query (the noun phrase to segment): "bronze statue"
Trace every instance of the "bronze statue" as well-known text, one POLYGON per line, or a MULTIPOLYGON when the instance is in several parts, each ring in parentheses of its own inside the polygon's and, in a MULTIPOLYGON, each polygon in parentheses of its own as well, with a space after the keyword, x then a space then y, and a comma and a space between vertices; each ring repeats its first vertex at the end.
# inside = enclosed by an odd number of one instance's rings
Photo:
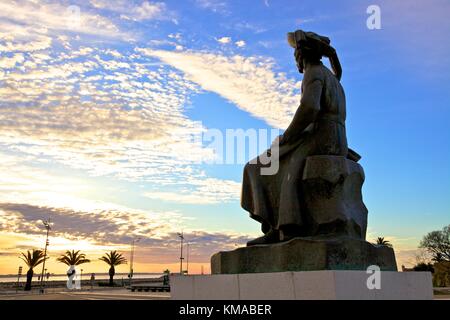
POLYGON ((377 265, 382 270, 397 271, 394 251, 391 247, 374 245, 366 241, 367 217, 368 211, 363 202, 361 189, 365 178, 362 166, 358 162, 361 156, 347 147, 346 128, 346 104, 344 91, 340 83, 342 72, 338 57, 328 38, 310 32, 298 31, 288 34, 288 42, 294 49, 298 70, 304 74, 300 105, 291 123, 284 133, 275 140, 267 151, 245 165, 243 178, 241 206, 249 212, 251 217, 261 223, 263 236, 248 242, 246 247, 215 253, 211 258, 211 273, 216 274, 264 273, 272 272, 326 270, 365 270, 370 266, 377 265), (322 56, 329 58, 332 72, 321 63, 322 56))
MULTIPOLYGON (((321 234, 348 234, 365 239, 365 217, 352 219, 347 212, 335 217, 328 217, 334 215, 333 208, 311 208, 310 204, 314 202, 315 194, 308 194, 312 189, 325 193, 317 183, 308 185, 305 181, 305 166, 309 156, 337 156, 357 162, 361 157, 353 151, 348 149, 345 124, 346 116, 346 104, 344 90, 340 83, 342 71, 335 49, 330 45, 330 39, 311 32, 297 31, 288 34, 288 43, 295 49, 294 54, 299 72, 304 74, 302 85, 302 94, 300 104, 291 123, 284 133, 272 145, 272 150, 278 147, 279 169, 275 175, 261 175, 261 168, 266 167, 260 157, 249 162, 244 169, 241 203, 242 207, 249 212, 251 217, 261 223, 263 236, 251 241, 246 245, 266 244, 289 240, 295 237, 311 236, 321 234), (334 73, 321 63, 322 57, 328 57, 334 73), (327 214, 327 223, 318 222, 327 214)), ((367 211, 361 201, 357 206, 358 214, 367 215, 367 211)), ((362 178, 359 182, 361 186, 364 178, 361 167, 362 178)))

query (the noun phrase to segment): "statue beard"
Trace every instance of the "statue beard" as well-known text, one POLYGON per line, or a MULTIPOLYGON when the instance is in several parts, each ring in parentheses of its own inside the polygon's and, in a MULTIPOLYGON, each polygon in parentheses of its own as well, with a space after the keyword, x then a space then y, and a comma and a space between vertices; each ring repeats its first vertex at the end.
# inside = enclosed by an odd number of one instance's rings
POLYGON ((303 74, 304 72, 304 68, 303 59, 299 59, 301 60, 297 60, 297 67, 299 72, 303 74))
POLYGON ((301 50, 298 48, 297 48, 294 53, 295 58, 297 66, 299 72, 303 74, 304 70, 304 66, 303 59, 301 54, 301 50))

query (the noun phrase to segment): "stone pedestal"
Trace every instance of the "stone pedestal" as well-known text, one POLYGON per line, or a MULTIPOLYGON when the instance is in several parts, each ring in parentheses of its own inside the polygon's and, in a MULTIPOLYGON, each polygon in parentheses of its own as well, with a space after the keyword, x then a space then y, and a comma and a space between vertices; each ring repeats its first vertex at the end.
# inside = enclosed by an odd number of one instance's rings
POLYGON ((431 300, 433 296, 431 273, 427 272, 395 272, 383 271, 379 273, 379 289, 373 287, 375 274, 369 274, 363 271, 308 271, 306 272, 293 272, 213 275, 191 276, 172 276, 171 281, 171 298, 175 300, 313 300, 338 300, 342 299, 363 300, 384 300, 389 299, 412 300, 431 300))
POLYGON ((302 216, 307 230, 306 235, 311 236, 325 234, 329 235, 333 234, 365 239, 367 226, 367 217, 368 211, 363 202, 361 189, 365 178, 363 167, 358 163, 341 156, 309 156, 306 161, 303 173, 301 186, 304 205, 302 216))
POLYGON ((397 268, 393 249, 386 246, 377 246, 362 240, 350 238, 330 239, 304 238, 295 238, 290 241, 268 245, 258 245, 239 248, 232 251, 215 253, 211 258, 211 273, 216 274, 253 273, 272 272, 295 271, 330 270, 365 270, 372 265, 377 265, 382 271, 396 271, 397 268))

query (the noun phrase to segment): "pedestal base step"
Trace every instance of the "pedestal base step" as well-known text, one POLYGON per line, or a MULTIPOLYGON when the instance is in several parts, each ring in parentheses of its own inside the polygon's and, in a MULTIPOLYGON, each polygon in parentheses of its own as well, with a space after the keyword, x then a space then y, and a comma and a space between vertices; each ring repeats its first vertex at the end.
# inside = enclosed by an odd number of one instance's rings
POLYGON ((365 270, 372 265, 376 265, 383 271, 397 271, 396 261, 393 249, 389 247, 374 245, 366 241, 352 238, 322 239, 312 238, 295 238, 287 242, 265 245, 257 245, 239 248, 232 251, 215 253, 211 258, 211 274, 220 274, 256 273, 269 272, 326 270, 365 270))
POLYGON ((384 271, 372 273, 361 271, 307 271, 303 272, 291 272, 269 273, 236 274, 186 276, 171 276, 171 298, 175 300, 331 300, 347 299, 358 300, 384 300, 389 299, 412 300, 429 300, 433 298, 433 293, 431 273, 427 272, 396 272, 384 271))

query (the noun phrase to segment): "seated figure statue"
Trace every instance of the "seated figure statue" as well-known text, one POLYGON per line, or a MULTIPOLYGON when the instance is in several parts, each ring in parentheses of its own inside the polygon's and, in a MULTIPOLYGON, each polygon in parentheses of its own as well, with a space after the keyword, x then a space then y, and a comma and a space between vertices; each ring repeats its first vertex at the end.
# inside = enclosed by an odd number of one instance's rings
POLYGON ((365 239, 365 222, 367 211, 360 198, 350 202, 345 199, 359 193, 364 179, 362 168, 356 163, 360 158, 358 154, 348 148, 347 143, 345 122, 346 118, 346 104, 344 91, 340 81, 342 71, 337 55, 328 38, 310 32, 298 31, 288 34, 288 42, 295 50, 294 54, 299 72, 304 74, 302 82, 302 94, 300 104, 291 123, 282 135, 276 138, 268 152, 278 147, 278 159, 271 161, 279 161, 278 171, 272 175, 261 175, 261 168, 267 166, 259 157, 247 163, 244 170, 241 203, 242 207, 249 212, 251 217, 261 223, 263 236, 251 241, 246 245, 267 244, 290 240, 295 237, 304 237, 313 236, 319 233, 331 233, 339 231, 340 225, 351 223, 357 237, 365 239), (322 175, 335 175, 336 179, 332 178, 304 180, 317 173, 305 172, 309 159, 311 159, 311 168, 329 172, 322 175), (335 218, 327 218, 332 224, 322 223, 326 228, 319 228, 315 222, 335 214, 342 215, 335 218), (345 212, 338 211, 358 210, 357 215, 362 215, 361 221, 352 218, 345 212), (329 58, 332 72, 320 62, 323 56, 329 58), (350 183, 345 181, 349 176, 354 177, 355 171, 357 179, 350 183), (354 206, 355 201, 360 203, 354 206), (328 156, 332 158, 322 158, 328 156))

